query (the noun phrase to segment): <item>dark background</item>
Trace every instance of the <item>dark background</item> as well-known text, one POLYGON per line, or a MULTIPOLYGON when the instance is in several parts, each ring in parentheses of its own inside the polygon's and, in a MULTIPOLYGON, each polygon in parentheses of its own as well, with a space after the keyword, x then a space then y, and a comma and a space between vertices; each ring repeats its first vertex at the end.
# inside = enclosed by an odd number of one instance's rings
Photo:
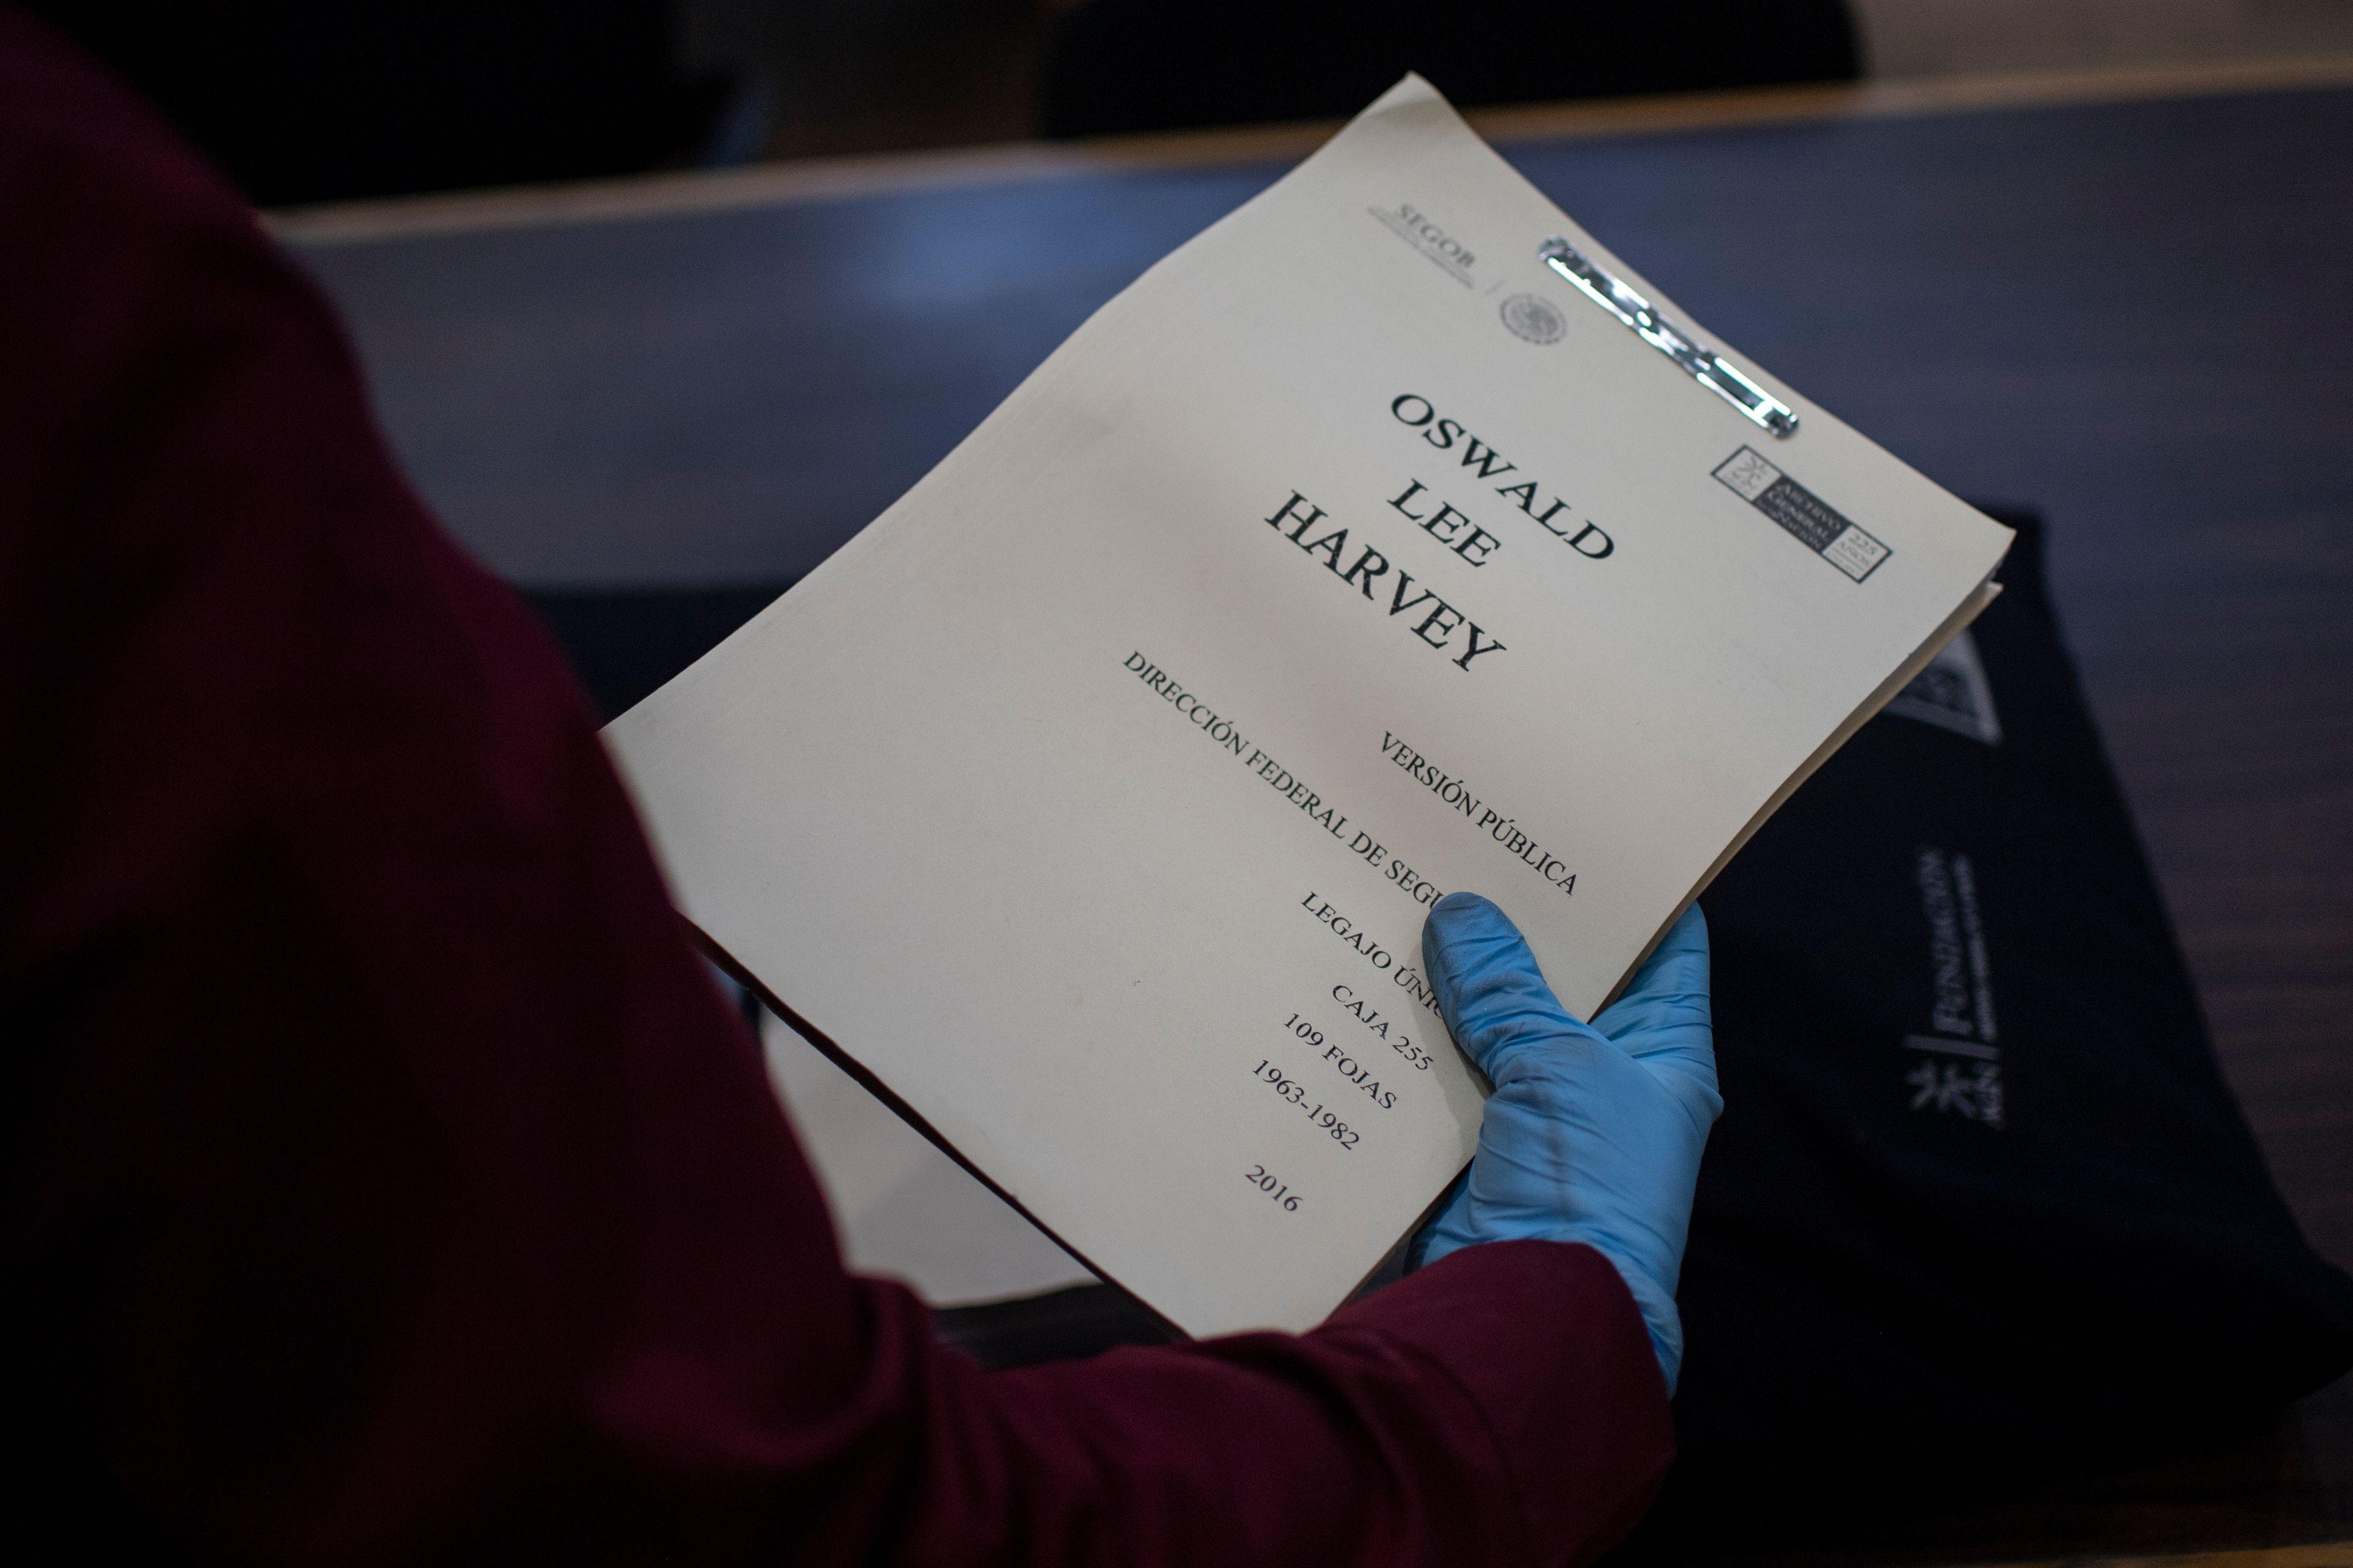
POLYGON ((778 156, 1047 136, 1086 136, 1335 117, 1358 109, 1409 68, 1419 68, 1465 106, 1853 78, 1861 60, 1844 0, 1649 0, 1638 6, 1579 6, 1525 0, 806 0, 761 5, 634 0, 36 0, 30 7, 79 38, 140 86, 264 206, 612 174, 778 156))
MULTIPOLYGON (((1696 313, 1941 481, 2051 513, 2055 594, 2187 944, 2232 1081, 2314 1241, 2340 1264, 2353 1260, 2353 1142, 2341 1038, 2353 992, 2348 868, 2348 558, 2337 365, 2347 336, 2348 105, 2342 95, 2091 114, 2003 115, 1868 130, 1826 125, 1506 152, 1696 313), (1725 231, 1763 264, 1736 268, 1723 255, 1725 231)), ((997 0, 580 0, 572 4, 38 3, 136 82, 264 206, 710 167, 748 161, 1339 117, 1415 68, 1465 107, 1845 79, 1875 68, 1870 26, 1895 0, 1587 8, 1556 5, 997 0)), ((1228 165, 1125 180, 787 206, 570 231, 530 228, 311 248, 309 257, 354 320, 388 425, 417 479, 469 542, 526 535, 585 560, 601 519, 636 552, 672 549, 644 520, 692 514, 770 531, 718 571, 701 548, 659 572, 709 625, 657 605, 649 635, 713 638, 919 474, 1101 297, 1278 171, 1228 165)), ((2274 1434, 2217 1433, 2214 1454, 1928 1520, 1869 1555, 2007 1554, 2345 1533, 2353 1514, 2353 1394, 2340 1383, 2274 1434)), ((608 617, 636 560, 611 573, 515 573, 552 620, 608 617)), ((2084 5, 1981 2, 1996 41, 2031 59, 2040 14, 2056 60, 2084 5)), ((2197 5, 2149 11, 2147 32, 2197 5)))

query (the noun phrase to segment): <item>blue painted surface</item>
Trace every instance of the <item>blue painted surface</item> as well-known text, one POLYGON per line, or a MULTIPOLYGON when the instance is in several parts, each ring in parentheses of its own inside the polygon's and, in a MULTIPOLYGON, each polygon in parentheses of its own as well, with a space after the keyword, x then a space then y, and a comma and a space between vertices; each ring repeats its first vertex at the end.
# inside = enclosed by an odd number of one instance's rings
MULTIPOLYGON (((1762 128, 1505 148, 1535 183, 1715 333, 1955 489, 2040 501, 2060 517, 2238 508, 2255 488, 2285 503, 2298 473, 2316 501, 2345 507, 2343 358, 2353 331, 2353 92, 2336 91, 1762 128)), ((707 214, 327 246, 308 253, 359 335, 384 418, 408 468, 455 531, 511 577, 543 585, 773 581, 805 570, 910 486, 1089 313, 1160 256, 1271 182, 1279 168, 1103 174, 707 214)))

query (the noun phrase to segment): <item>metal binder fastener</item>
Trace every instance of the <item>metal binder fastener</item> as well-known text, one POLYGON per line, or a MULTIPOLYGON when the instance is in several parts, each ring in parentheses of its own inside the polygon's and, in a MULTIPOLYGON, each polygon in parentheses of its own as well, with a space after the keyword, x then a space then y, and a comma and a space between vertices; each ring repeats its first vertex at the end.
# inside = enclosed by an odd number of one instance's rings
POLYGON ((1734 405, 1754 422, 1780 439, 1794 435, 1799 423, 1795 413, 1714 352, 1705 349, 1663 319, 1644 297, 1595 264, 1563 237, 1545 239, 1537 252, 1546 264, 1703 384, 1734 405))

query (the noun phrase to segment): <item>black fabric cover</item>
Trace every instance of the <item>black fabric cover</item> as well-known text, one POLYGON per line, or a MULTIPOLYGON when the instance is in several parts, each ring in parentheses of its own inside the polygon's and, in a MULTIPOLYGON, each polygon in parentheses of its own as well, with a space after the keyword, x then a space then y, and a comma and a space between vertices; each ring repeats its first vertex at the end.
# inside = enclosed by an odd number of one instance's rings
MULTIPOLYGON (((1852 741, 1757 835, 1703 899, 1714 941, 1717 1044, 1726 1109, 1706 1152, 1680 1296, 1688 1347, 1675 1406, 1683 1457, 1630 1554, 1658 1555, 1730 1540, 1756 1547, 1780 1531, 2046 1472, 2208 1443, 2341 1374, 2353 1361, 2353 1285, 2303 1242, 2215 1061, 2186 967, 2053 620, 2042 581, 2040 523, 2001 511, 2022 532, 2000 574, 2006 590, 1970 634, 1983 680, 1953 665, 1930 673, 1852 741)), ((643 695, 759 606, 763 594, 544 596, 538 603, 611 713, 643 695)), ((1162 1337, 1151 1315, 1106 1286, 941 1314, 942 1332, 995 1365, 1053 1359, 1162 1337)))
MULTIPOLYGON (((1689 1347, 1676 1404, 1682 1459, 1635 1552, 1707 1536, 1755 1542, 1774 1525, 1948 1493, 1963 1486, 2203 1443, 2335 1378, 2353 1362, 2353 1284, 2306 1246, 2217 1066, 2187 969, 2052 615, 2035 519, 2001 513, 2021 534, 2000 574, 2006 590, 1972 631, 2000 742, 1892 712, 1873 721, 1764 827, 1702 900, 1712 931, 1719 1064, 1726 1108, 1705 1156, 1680 1294, 1689 1347)), ((1944 690, 1914 691, 1965 713, 1973 706, 1950 675, 1944 690)))

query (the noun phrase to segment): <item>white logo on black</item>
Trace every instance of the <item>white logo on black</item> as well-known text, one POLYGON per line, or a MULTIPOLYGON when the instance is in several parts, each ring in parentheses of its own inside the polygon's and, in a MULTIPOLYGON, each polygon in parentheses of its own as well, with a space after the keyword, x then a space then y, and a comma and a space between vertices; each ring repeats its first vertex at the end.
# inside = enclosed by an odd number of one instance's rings
POLYGON ((1915 873, 1929 932, 1930 1033, 1907 1035, 1902 1045, 1915 1055, 1905 1078, 1911 1110, 1953 1114, 1999 1131, 2005 1125, 2005 1095, 1986 941, 1974 868, 1968 857, 1924 845, 1916 851, 1915 873))

